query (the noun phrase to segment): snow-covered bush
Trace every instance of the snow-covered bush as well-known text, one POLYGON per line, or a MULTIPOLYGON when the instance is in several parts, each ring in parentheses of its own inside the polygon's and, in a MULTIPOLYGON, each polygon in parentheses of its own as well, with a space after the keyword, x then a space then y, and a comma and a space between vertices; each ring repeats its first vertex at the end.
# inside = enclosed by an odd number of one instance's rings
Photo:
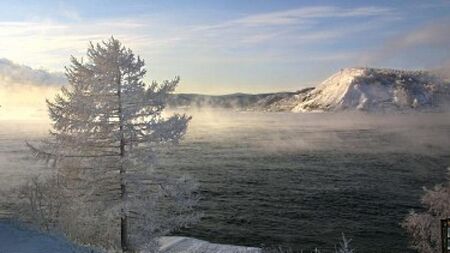
MULTIPOLYGON (((352 240, 345 237, 344 233, 342 233, 342 237, 339 243, 335 248, 336 249, 326 249, 325 252, 329 252, 334 251, 337 253, 353 253, 357 252, 350 246, 350 244, 352 240)), ((263 248, 262 252, 265 253, 290 253, 305 252, 318 253, 322 252, 319 248, 315 248, 310 250, 294 250, 290 248, 286 248, 279 246, 280 247, 270 248, 263 248)))
POLYGON ((143 249, 147 252, 157 251, 157 237, 197 221, 199 217, 194 211, 194 206, 198 200, 195 183, 187 177, 173 178, 163 171, 155 172, 155 148, 178 143, 185 133, 190 117, 176 114, 167 118, 162 116, 169 94, 173 92, 179 81, 178 77, 171 81, 165 81, 161 84, 154 82, 149 85, 142 80, 146 72, 143 60, 133 54, 131 50, 124 47, 117 39, 112 39, 96 45, 91 44, 87 52, 87 61, 79 60, 72 57, 70 67, 66 68, 66 73, 69 83, 68 87, 63 87, 53 102, 47 101, 50 117, 53 123, 50 136, 39 145, 29 145, 36 157, 46 160, 54 169, 54 175, 43 181, 33 180, 28 184, 21 188, 23 201, 20 210, 27 210, 27 217, 45 228, 61 231, 74 241, 99 247, 113 251, 132 252, 143 249))
MULTIPOLYGON (((419 252, 422 253, 430 253, 439 252, 441 247, 440 234, 440 220, 450 217, 450 182, 445 185, 438 185, 431 189, 424 189, 425 193, 422 198, 421 201, 425 209, 424 211, 419 213, 412 211, 410 213, 405 219, 402 225, 411 237, 411 246, 419 252)), ((449 180, 450 178, 450 172, 449 174, 449 180)))
POLYGON ((28 180, 22 185, 13 189, 7 194, 10 198, 8 203, 10 208, 8 209, 14 217, 28 223, 31 223, 47 231, 55 230, 61 221, 62 214, 63 210, 67 203, 67 199, 65 198, 65 194, 61 191, 63 183, 63 178, 55 176, 45 177, 34 176, 28 180))
POLYGON ((336 250, 336 253, 353 253, 355 252, 353 248, 350 245, 350 244, 352 240, 346 238, 344 233, 342 233, 342 237, 338 247, 336 250))

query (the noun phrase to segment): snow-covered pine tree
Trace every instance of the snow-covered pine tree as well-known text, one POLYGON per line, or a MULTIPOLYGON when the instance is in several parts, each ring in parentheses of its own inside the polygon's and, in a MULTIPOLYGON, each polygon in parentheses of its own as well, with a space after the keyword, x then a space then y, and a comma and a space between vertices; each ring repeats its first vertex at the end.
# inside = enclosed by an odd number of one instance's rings
MULTIPOLYGON (((76 223, 70 226, 86 226, 86 230, 95 223, 106 226, 99 229, 106 236, 120 234, 120 238, 112 238, 120 243, 120 247, 123 252, 128 252, 147 246, 152 247, 154 237, 194 221, 198 217, 192 212, 196 197, 191 193, 196 186, 185 178, 173 180, 164 176, 150 176, 152 167, 155 162, 154 148, 163 144, 177 143, 185 133, 190 116, 176 114, 167 118, 162 116, 168 95, 173 92, 179 81, 178 77, 171 81, 165 81, 161 84, 153 83, 149 86, 142 80, 145 74, 144 61, 128 49, 112 36, 109 40, 95 45, 91 43, 87 51, 87 62, 71 57, 71 66, 65 69, 69 85, 61 89, 61 93, 56 96, 54 102, 47 101, 50 117, 53 123, 49 138, 42 147, 37 148, 30 145, 35 154, 50 161, 64 179, 66 190, 77 204, 72 206, 73 213, 77 213, 76 223)), ((103 247, 111 247, 109 237, 99 244, 103 247)), ((89 238, 84 238, 88 243, 97 244, 91 241, 94 235, 89 238)))

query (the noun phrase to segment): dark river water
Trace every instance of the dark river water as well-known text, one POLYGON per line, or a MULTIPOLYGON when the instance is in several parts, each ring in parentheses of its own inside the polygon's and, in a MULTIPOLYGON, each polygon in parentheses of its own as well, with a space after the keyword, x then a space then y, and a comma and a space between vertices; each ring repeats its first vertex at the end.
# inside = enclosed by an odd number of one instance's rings
POLYGON ((282 246, 297 250, 318 248, 333 249, 342 233, 353 239, 353 245, 361 252, 406 252, 408 247, 407 237, 399 224, 411 209, 420 210, 420 198, 423 186, 429 187, 446 181, 446 169, 450 164, 450 116, 445 114, 415 115, 312 114, 270 113, 233 113, 204 112, 194 113, 190 131, 182 144, 175 149, 161 155, 161 167, 181 173, 188 173, 199 181, 202 198, 199 209, 203 211, 204 217, 199 224, 180 233, 216 242, 257 246, 282 246))
MULTIPOLYGON (((358 252, 407 252, 408 240, 400 224, 411 209, 420 210, 420 198, 423 186, 429 187, 447 180, 446 174, 450 161, 450 114, 399 114, 395 115, 263 113, 247 112, 197 111, 189 112, 193 117, 188 133, 180 145, 160 154, 160 168, 176 174, 188 174, 199 182, 201 198, 198 208, 204 215, 200 223, 180 232, 180 234, 222 243, 255 246, 283 246, 296 250, 317 248, 333 250, 343 232, 351 239, 358 252)), ((44 125, 3 122, 3 130, 0 134, 0 170, 2 187, 29 173, 35 163, 23 154, 23 140, 42 137, 46 131, 44 125)))

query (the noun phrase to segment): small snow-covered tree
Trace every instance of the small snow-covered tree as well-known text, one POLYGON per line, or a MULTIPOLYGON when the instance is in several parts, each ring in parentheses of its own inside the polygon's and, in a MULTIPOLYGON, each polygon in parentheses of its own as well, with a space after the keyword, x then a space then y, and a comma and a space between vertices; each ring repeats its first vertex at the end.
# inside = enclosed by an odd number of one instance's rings
POLYGON ((113 37, 107 41, 95 45, 91 43, 87 53, 87 62, 71 57, 71 66, 66 69, 69 86, 63 87, 53 102, 47 100, 50 117, 53 123, 49 138, 39 147, 30 146, 36 155, 49 161, 65 180, 65 192, 69 193, 73 204, 66 211, 75 215, 70 221, 66 220, 60 224, 74 239, 91 244, 99 244, 103 247, 121 248, 124 253, 155 244, 152 238, 194 221, 197 217, 193 212, 193 206, 197 198, 192 193, 195 189, 195 184, 188 178, 173 180, 160 173, 156 175, 152 169, 155 162, 155 148, 165 144, 177 143, 185 133, 190 117, 176 114, 168 118, 162 116, 168 95, 173 92, 179 81, 178 77, 171 81, 165 81, 161 84, 154 82, 149 85, 142 80, 146 72, 143 60, 113 37), (80 227, 76 232, 73 227, 80 227), (98 239, 99 233, 104 237, 98 239))
POLYGON ((346 238, 344 233, 342 233, 342 237, 338 247, 336 250, 336 253, 354 253, 354 249, 350 246, 350 244, 352 240, 346 238))
MULTIPOLYGON (((430 253, 439 252, 441 247, 440 220, 450 217, 450 182, 445 185, 437 185, 432 189, 424 189, 425 193, 422 198, 421 201, 425 209, 423 212, 419 213, 412 211, 410 213, 405 219, 402 225, 411 237, 411 246, 419 252, 422 253, 430 253)), ((449 180, 450 178, 450 167, 449 169, 449 180)))
POLYGON ((47 232, 54 230, 58 226, 61 212, 68 201, 65 196, 60 187, 63 183, 61 178, 55 175, 50 177, 34 176, 18 187, 10 189, 7 191, 3 192, 4 197, 2 200, 3 210, 9 211, 11 217, 29 223, 31 223, 41 228, 47 232))

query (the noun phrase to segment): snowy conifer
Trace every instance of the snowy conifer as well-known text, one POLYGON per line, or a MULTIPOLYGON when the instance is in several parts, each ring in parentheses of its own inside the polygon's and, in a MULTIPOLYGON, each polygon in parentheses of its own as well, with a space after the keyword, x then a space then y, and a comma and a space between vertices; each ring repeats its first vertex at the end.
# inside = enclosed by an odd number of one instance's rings
POLYGON ((155 237, 190 223, 197 218, 192 208, 197 199, 193 193, 195 186, 187 177, 175 180, 160 173, 153 173, 152 167, 155 163, 155 148, 165 144, 177 143, 185 133, 190 117, 176 114, 168 118, 162 116, 168 95, 173 92, 179 81, 178 77, 171 81, 165 81, 161 84, 154 82, 149 85, 142 80, 145 74, 144 61, 112 37, 108 41, 95 45, 91 43, 87 53, 87 62, 71 57, 71 66, 65 69, 70 86, 62 88, 53 102, 47 100, 50 117, 53 123, 49 139, 45 141, 43 146, 36 148, 30 145, 35 154, 50 161, 65 180, 65 192, 69 192, 73 204, 65 211, 74 214, 72 221, 65 220, 61 225, 75 240, 108 248, 120 248, 124 252, 129 252, 139 248, 151 247, 154 251, 155 237), (80 227, 76 232, 74 226, 80 227))

